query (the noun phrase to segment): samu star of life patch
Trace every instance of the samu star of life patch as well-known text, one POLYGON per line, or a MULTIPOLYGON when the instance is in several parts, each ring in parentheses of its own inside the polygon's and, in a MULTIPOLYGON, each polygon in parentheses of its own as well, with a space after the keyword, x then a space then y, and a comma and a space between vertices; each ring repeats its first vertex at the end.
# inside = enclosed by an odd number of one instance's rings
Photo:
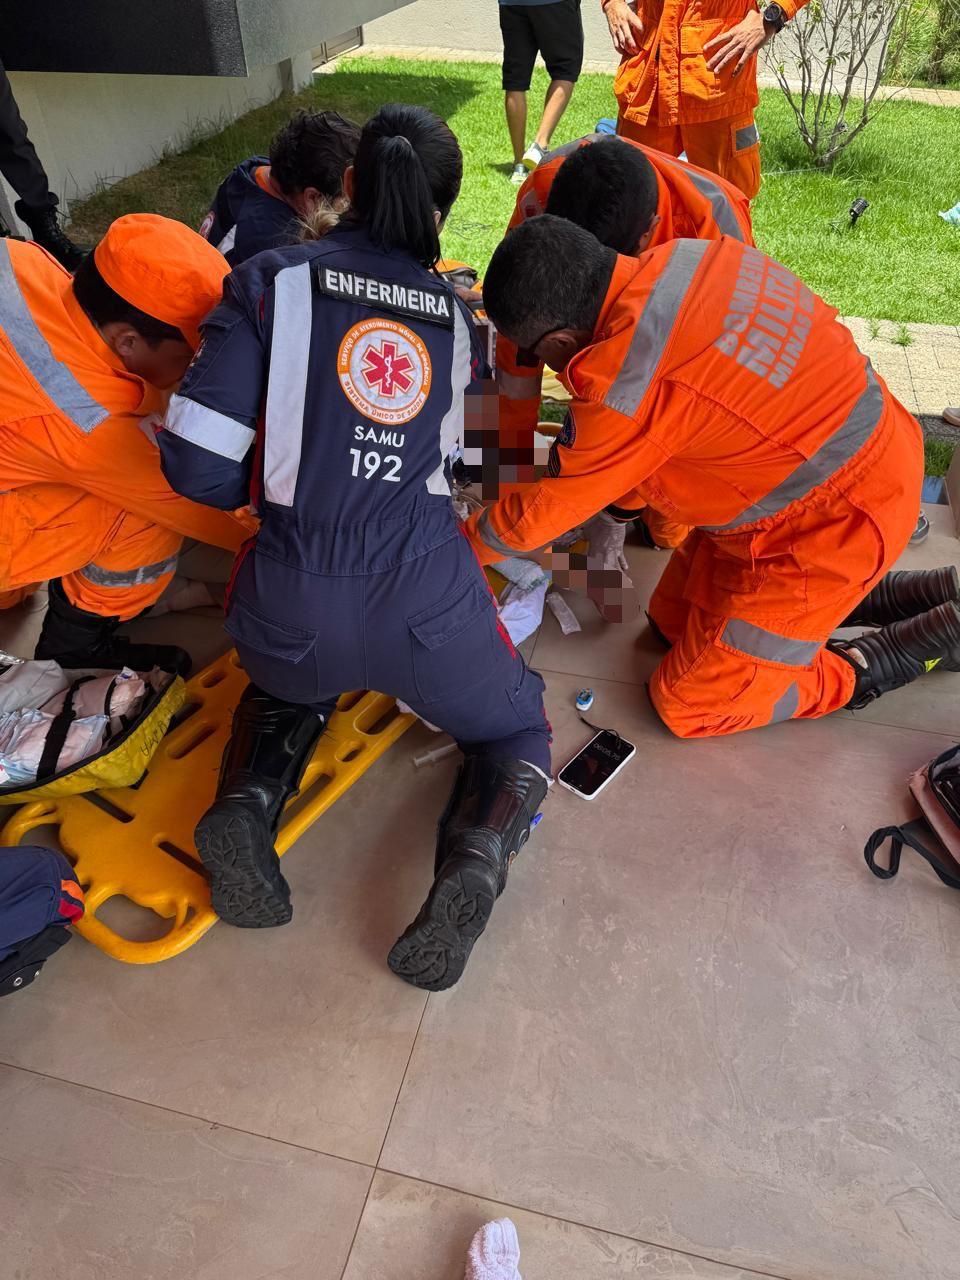
POLYGON ((452 329, 454 325, 454 302, 452 293, 443 287, 389 281, 354 271, 333 268, 320 261, 316 272, 317 286, 322 293, 342 301, 350 301, 373 308, 385 310, 452 329))
POLYGON ((429 394, 432 380, 432 366, 426 346, 410 328, 397 322, 383 319, 371 319, 352 326, 342 340, 338 355, 338 376, 343 392, 358 411, 372 421, 392 426, 406 424, 419 414, 429 394))

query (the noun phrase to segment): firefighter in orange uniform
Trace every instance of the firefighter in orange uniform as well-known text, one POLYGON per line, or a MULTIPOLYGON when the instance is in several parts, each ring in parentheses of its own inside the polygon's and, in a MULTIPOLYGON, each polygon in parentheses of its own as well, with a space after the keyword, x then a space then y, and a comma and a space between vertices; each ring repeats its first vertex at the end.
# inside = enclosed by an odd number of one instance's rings
MULTIPOLYGON (((611 249, 634 256, 650 248, 683 237, 714 241, 727 234, 749 245, 754 244, 749 201, 737 188, 715 175, 639 144, 593 134, 559 148, 546 156, 521 187, 508 229, 547 211, 582 225, 611 249)), ((503 334, 496 343, 501 444, 523 458, 529 456, 539 416, 543 363, 520 364, 515 345, 503 334)), ((643 530, 655 546, 665 549, 679 545, 689 533, 687 527, 650 511, 643 517, 643 530)))
POLYGON ((623 0, 601 0, 615 47, 623 57, 614 85, 619 107, 618 132, 624 137, 678 156, 684 150, 690 162, 719 175, 736 185, 752 201, 760 186, 759 134, 753 117, 759 101, 757 85, 757 54, 798 11, 807 0, 781 0, 757 8, 753 0, 637 0, 632 6, 623 0))
POLYGON ((864 704, 937 666, 960 670, 960 586, 956 569, 887 574, 913 532, 923 472, 923 445, 918 423, 887 389, 830 308, 776 261, 734 240, 679 240, 634 259, 617 255, 569 221, 543 216, 514 229, 495 253, 484 283, 485 305, 496 326, 522 348, 560 369, 574 400, 544 479, 472 517, 466 529, 483 564, 538 548, 599 509, 624 520, 645 503, 697 530, 672 557, 650 603, 650 619, 670 649, 649 683, 653 704, 668 727, 681 738, 720 735, 864 704), (861 623, 880 628, 850 641, 830 642, 836 628, 861 623), (564 273, 543 272, 543 261, 564 261, 564 273))
POLYGON ((164 410, 168 389, 179 382, 199 342, 199 322, 219 301, 227 263, 211 245, 179 222, 140 213, 116 220, 73 278, 37 245, 0 239, 0 596, 7 607, 49 578, 49 606, 36 654, 73 667, 187 667, 186 655, 175 647, 134 645, 116 633, 119 626, 155 603, 172 577, 183 535, 235 552, 253 527, 242 518, 209 509, 176 495, 164 479, 149 420, 164 410))

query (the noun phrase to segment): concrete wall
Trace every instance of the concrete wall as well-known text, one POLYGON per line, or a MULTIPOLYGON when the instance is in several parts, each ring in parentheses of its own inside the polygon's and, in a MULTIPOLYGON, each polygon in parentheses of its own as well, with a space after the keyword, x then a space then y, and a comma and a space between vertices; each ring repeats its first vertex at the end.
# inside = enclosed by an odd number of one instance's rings
MULTIPOLYGON (((266 67, 245 78, 10 72, 10 81, 33 143, 48 174, 52 188, 66 203, 152 164, 166 150, 179 148, 194 129, 225 123, 245 111, 274 99, 283 89, 309 78, 309 59, 299 59, 297 74, 289 63, 266 67)), ((4 182, 10 209, 15 197, 4 182)))
MULTIPOLYGON (((400 10, 365 25, 365 42, 372 45, 418 48, 429 46, 500 55, 502 48, 496 0, 465 3, 460 0, 416 0, 400 10)), ((585 58, 588 63, 615 68, 619 60, 613 50, 606 21, 602 14, 598 0, 585 0, 582 8, 585 34, 585 58)))

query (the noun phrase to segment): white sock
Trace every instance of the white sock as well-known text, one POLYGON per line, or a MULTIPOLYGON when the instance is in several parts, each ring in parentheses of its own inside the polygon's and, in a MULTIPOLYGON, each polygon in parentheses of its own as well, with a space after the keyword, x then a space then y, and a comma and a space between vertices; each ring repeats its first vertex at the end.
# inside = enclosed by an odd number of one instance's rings
POLYGON ((521 1280, 519 1269, 520 1248, 515 1225, 508 1217, 486 1223, 477 1231, 469 1248, 464 1280, 521 1280))

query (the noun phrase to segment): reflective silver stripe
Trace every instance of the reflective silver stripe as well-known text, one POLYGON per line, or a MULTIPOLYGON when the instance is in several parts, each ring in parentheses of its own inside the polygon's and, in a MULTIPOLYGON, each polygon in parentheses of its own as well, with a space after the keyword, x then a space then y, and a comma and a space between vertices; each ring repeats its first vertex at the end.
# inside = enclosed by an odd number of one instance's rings
POLYGON ((796 640, 762 628, 745 620, 733 618, 728 621, 721 636, 721 641, 742 653, 758 659, 794 666, 805 666, 810 664, 822 647, 821 642, 796 640))
POLYGON ((197 402, 176 394, 171 397, 164 421, 164 429, 168 432, 217 455, 236 461, 243 459, 255 438, 254 430, 228 417, 197 402))
POLYGON ((218 251, 225 255, 231 251, 234 247, 237 233, 237 225, 233 225, 216 247, 218 251))
POLYGON ((644 399, 673 331, 678 315, 697 269, 713 241, 679 240, 674 242, 666 267, 657 279, 636 324, 631 344, 620 370, 605 399, 606 406, 632 417, 644 399))
POLYGON ((264 492, 267 501, 285 507, 293 507, 300 464, 312 325, 312 296, 310 262, 304 262, 280 271, 274 279, 274 303, 267 398, 265 411, 264 492))
POLYGON ((680 162, 671 158, 667 161, 671 167, 685 175, 699 192, 703 196, 710 202, 715 222, 721 232, 744 243, 744 236, 728 197, 718 185, 705 175, 680 162))
POLYGON ((440 424, 440 461, 436 469, 427 477, 426 484, 428 493, 446 496, 451 492, 446 472, 446 463, 457 444, 462 442, 465 410, 464 399, 465 392, 472 379, 472 347, 470 330, 460 305, 454 308, 454 329, 451 368, 451 403, 440 424))
POLYGON ((759 142, 760 138, 759 131, 755 122, 737 130, 735 146, 737 152, 745 150, 759 142))
POLYGON ((506 556, 514 556, 518 555, 518 549, 504 542, 490 525, 490 509, 486 508, 480 515, 477 526, 477 530, 482 541, 490 548, 506 556))
POLYGON ((176 570, 178 562, 178 555, 174 555, 161 561, 137 569, 127 570, 109 570, 93 564, 89 564, 79 571, 87 580, 97 586, 120 589, 155 582, 176 570))
POLYGON ((539 399, 542 382, 540 371, 536 369, 531 369, 530 376, 523 376, 510 373, 497 369, 497 388, 499 393, 508 399, 517 400, 539 399))
POLYGON ((8 340, 25 366, 61 412, 85 433, 89 433, 109 416, 109 410, 93 400, 64 363, 57 359, 37 326, 19 286, 12 264, 6 239, 0 239, 0 322, 8 340))
POLYGON ((838 430, 808 459, 803 462, 783 481, 765 497, 723 526, 705 526, 706 532, 723 532, 739 528, 780 513, 793 503, 805 497, 831 477, 851 460, 868 441, 880 422, 883 411, 883 393, 868 360, 866 370, 867 386, 838 430))
POLYGON ((608 136, 614 136, 594 132, 595 133, 570 142, 544 154, 540 163, 544 164, 561 157, 566 158, 578 151, 583 145, 593 143, 601 140, 608 136))
POLYGON ((797 683, 793 682, 775 704, 769 723, 773 724, 792 719, 796 714, 799 703, 799 691, 797 683))

